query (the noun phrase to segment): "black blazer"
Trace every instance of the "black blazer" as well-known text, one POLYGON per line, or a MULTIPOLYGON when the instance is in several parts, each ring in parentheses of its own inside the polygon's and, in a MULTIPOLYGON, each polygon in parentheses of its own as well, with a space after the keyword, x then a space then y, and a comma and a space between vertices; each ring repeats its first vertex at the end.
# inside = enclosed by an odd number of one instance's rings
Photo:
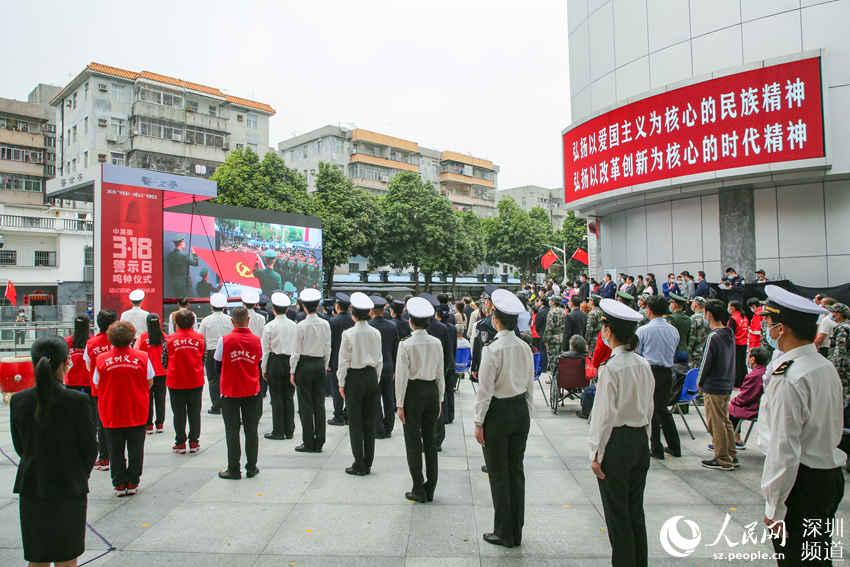
POLYGON ((89 492, 88 480, 98 454, 98 445, 95 426, 89 397, 84 393, 66 388, 56 381, 53 405, 49 421, 42 426, 35 421, 36 396, 34 387, 17 393, 11 398, 11 435, 16 452, 21 457, 13 492, 28 496, 44 498, 85 494, 89 492))
POLYGON ((387 320, 381 316, 371 319, 368 324, 379 331, 381 335, 383 365, 381 378, 392 378, 394 374, 394 365, 396 358, 398 346, 400 340, 398 328, 392 320, 387 320))

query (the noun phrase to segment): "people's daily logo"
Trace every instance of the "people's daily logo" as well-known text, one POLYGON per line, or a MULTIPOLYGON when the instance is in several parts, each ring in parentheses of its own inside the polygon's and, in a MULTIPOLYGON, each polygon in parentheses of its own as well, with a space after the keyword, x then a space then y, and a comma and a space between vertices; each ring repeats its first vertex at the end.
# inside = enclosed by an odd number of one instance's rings
POLYGON ((681 558, 689 556, 699 544, 701 537, 700 528, 695 522, 685 519, 684 523, 691 528, 691 538, 686 538, 679 534, 677 527, 678 521, 685 516, 674 516, 666 521, 661 528, 660 537, 660 541, 663 548, 666 552, 672 556, 681 558))

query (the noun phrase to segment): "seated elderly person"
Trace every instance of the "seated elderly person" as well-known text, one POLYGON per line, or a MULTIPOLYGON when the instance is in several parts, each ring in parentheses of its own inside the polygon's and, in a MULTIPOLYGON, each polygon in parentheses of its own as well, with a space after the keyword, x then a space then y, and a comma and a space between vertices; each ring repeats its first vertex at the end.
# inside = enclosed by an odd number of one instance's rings
POLYGON ((466 338, 462 337, 466 329, 463 324, 459 323, 455 325, 457 337, 457 349, 467 348, 471 348, 470 342, 466 338))
MULTIPOLYGON (((587 344, 584 338, 579 335, 574 335, 569 342, 570 350, 561 354, 560 357, 564 358, 583 359, 587 358, 587 344)), ((596 385, 589 385, 584 391, 582 398, 582 409, 575 413, 575 416, 587 419, 589 416, 596 390, 596 385)))
MULTIPOLYGON (((764 376, 767 364, 771 357, 767 350, 762 347, 754 347, 749 351, 748 364, 752 370, 745 376, 739 394, 732 399, 729 404, 729 414, 733 428, 737 429, 738 423, 742 420, 757 420, 759 412, 760 402, 764 389, 764 376)), ((737 448, 744 448, 744 443, 740 440, 740 432, 737 432, 735 442, 737 448)))

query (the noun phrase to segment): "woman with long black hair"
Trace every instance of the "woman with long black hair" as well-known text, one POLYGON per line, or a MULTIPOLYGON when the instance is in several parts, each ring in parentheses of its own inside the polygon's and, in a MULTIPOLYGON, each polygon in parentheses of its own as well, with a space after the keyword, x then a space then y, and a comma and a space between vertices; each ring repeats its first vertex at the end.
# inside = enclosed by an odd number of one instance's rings
POLYGON ((149 435, 154 433, 154 423, 156 432, 162 434, 166 408, 165 400, 166 394, 166 371, 162 363, 162 351, 166 336, 163 332, 161 321, 157 313, 149 313, 146 318, 147 331, 141 334, 135 343, 134 349, 148 354, 150 363, 153 367, 155 374, 150 392, 149 411, 145 432, 149 435), (154 421, 154 410, 156 419, 154 421))
POLYGON ((69 355, 71 359, 72 365, 64 379, 66 387, 85 393, 90 397, 93 404, 97 402, 91 395, 91 376, 83 359, 85 353, 87 342, 92 336, 90 332, 90 319, 85 313, 77 315, 75 319, 73 335, 65 338, 69 348, 69 355))
POLYGON ((30 351, 35 370, 36 386, 13 395, 11 402, 11 434, 15 449, 21 458, 13 491, 20 495, 20 520, 25 560, 32 565, 53 563, 58 567, 75 567, 79 556, 85 551, 85 539, 88 480, 98 454, 98 446, 90 400, 85 394, 63 386, 63 379, 72 367, 68 343, 60 337, 52 336, 36 340, 30 351))

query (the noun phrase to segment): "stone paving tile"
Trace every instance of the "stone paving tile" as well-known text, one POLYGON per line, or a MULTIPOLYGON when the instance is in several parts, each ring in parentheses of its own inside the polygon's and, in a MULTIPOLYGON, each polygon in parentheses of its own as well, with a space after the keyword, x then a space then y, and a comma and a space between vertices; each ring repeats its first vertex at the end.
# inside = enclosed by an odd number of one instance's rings
POLYGON ((474 511, 471 506, 433 506, 429 503, 425 505, 414 505, 407 550, 407 557, 441 557, 454 558, 477 557, 479 549, 474 511))
MULTIPOLYGON (((257 560, 252 567, 280 567, 294 564, 298 567, 405 567, 405 558, 397 556, 354 556, 342 555, 338 556, 322 555, 285 555, 263 554, 257 560)), ((439 563, 434 567, 440 567, 439 563)))

